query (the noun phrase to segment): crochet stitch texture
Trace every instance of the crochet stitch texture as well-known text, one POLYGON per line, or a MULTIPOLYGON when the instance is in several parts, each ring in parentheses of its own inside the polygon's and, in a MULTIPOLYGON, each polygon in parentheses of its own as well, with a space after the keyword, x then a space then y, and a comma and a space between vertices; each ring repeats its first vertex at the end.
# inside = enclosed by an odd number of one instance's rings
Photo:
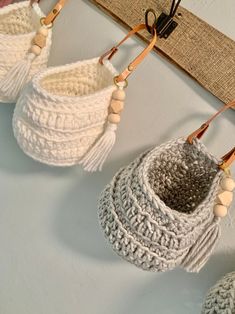
POLYGON ((71 166, 79 163, 81 159, 92 146, 103 132, 105 127, 108 114, 108 109, 112 94, 115 89, 113 78, 117 73, 110 62, 106 61, 105 65, 100 65, 97 58, 89 60, 83 61, 63 66, 51 68, 47 69, 36 75, 23 92, 16 105, 13 120, 13 127, 15 136, 19 145, 25 153, 36 160, 49 165, 60 166, 71 166))
POLYGON ((145 270, 163 272, 180 266, 191 272, 198 272, 207 261, 220 235, 219 218, 214 216, 213 207, 221 178, 225 175, 218 169, 218 161, 208 153, 205 147, 199 140, 195 140, 193 145, 187 143, 185 139, 181 138, 166 143, 148 152, 143 154, 129 165, 118 172, 102 193, 99 202, 99 218, 106 237, 116 253, 126 260, 145 270))
MULTIPOLYGON (((23 60, 27 54, 32 44, 32 41, 36 34, 36 32, 40 26, 40 18, 44 16, 37 4, 35 4, 33 10, 29 5, 29 1, 25 1, 13 4, 12 4, 0 9, 0 82, 13 66, 19 61, 23 60)), ((46 46, 42 51, 41 55, 36 58, 32 63, 28 77, 28 81, 32 78, 34 74, 45 68, 46 68, 49 56, 49 53, 51 45, 51 39, 52 31, 49 29, 46 46)), ((11 99, 5 96, 3 92, 0 91, 0 101, 7 103, 16 101, 16 99, 11 99)))
POLYGON ((231 272, 223 277, 220 281, 218 281, 216 285, 210 289, 206 298, 204 305, 203 304, 202 314, 235 314, 235 272, 231 272))

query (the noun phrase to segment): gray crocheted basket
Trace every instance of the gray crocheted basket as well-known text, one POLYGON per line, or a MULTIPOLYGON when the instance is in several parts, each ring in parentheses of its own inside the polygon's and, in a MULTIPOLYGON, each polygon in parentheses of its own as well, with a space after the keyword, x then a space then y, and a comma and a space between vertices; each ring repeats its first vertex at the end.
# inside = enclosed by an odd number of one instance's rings
POLYGON ((235 272, 232 272, 223 277, 220 281, 218 281, 216 285, 212 288, 209 291, 202 309, 202 314, 235 314, 235 272))
POLYGON ((208 260, 215 246, 220 235, 219 217, 214 216, 213 208, 221 179, 224 177, 224 172, 218 168, 218 160, 211 155, 200 141, 196 139, 193 145, 189 144, 183 137, 159 146, 148 152, 143 154, 128 166, 120 170, 102 193, 99 203, 99 218, 105 235, 118 255, 139 267, 145 270, 158 271, 166 271, 180 266, 191 272, 198 272, 208 260))

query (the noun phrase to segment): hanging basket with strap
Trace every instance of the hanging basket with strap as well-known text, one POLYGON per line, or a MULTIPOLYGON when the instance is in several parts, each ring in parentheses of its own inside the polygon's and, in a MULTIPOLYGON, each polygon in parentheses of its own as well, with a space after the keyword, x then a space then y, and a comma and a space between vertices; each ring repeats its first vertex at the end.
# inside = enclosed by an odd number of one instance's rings
POLYGON ((53 22, 63 7, 67 0, 60 0, 49 14, 45 17, 38 4, 39 0, 33 0, 29 1, 24 1, 11 4, 0 9, 0 102, 10 103, 16 101, 25 85, 33 76, 36 73, 46 68, 48 61, 51 45, 52 30, 53 22))
POLYGON ((100 197, 99 206, 99 218, 106 237, 116 253, 128 261, 145 270, 164 272, 180 266, 190 272, 198 272, 204 266, 214 249, 220 236, 220 219, 226 215, 232 200, 235 183, 229 175, 227 169, 235 159, 235 147, 219 161, 207 149, 200 140, 203 134, 208 128, 211 121, 220 113, 228 108, 234 106, 234 101, 224 107, 201 127, 187 138, 180 138, 172 140, 141 155, 128 166, 121 169, 107 186, 100 197))

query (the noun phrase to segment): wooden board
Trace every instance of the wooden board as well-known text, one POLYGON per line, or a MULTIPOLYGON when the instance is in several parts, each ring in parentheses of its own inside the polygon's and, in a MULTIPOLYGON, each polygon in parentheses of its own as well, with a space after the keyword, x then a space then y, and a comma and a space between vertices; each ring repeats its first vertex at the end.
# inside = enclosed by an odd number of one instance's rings
MULTIPOLYGON (((177 65, 200 84, 223 102, 227 102, 235 98, 235 42, 184 8, 179 7, 175 19, 179 24, 178 26, 168 39, 159 39, 155 48, 155 51, 163 55, 172 62, 177 65)), ((153 8, 159 16, 161 12, 169 13, 171 1, 159 0, 90 0, 97 6, 105 12, 112 16, 116 21, 129 29, 135 25, 144 21, 144 13, 149 8, 153 8)), ((145 41, 149 41, 149 33, 144 31, 137 35, 145 41)))

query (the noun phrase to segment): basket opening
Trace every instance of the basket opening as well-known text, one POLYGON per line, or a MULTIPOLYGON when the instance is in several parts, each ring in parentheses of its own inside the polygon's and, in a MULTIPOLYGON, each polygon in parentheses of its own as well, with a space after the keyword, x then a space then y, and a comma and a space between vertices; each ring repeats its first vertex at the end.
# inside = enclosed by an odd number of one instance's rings
POLYGON ((47 91, 54 94, 64 96, 85 96, 99 91, 109 86, 113 85, 113 78, 114 74, 105 66, 100 65, 97 60, 90 62, 81 62, 73 68, 58 73, 54 73, 46 76, 41 80, 41 86, 47 91))
POLYGON ((212 183, 219 170, 217 164, 213 161, 203 152, 194 145, 186 143, 180 145, 173 145, 166 150, 160 153, 152 163, 148 170, 148 179, 152 189, 167 206, 173 210, 190 214, 194 211, 207 196, 211 188, 212 183))
POLYGON ((35 15, 34 11, 28 5, 25 7, 19 8, 2 15, 0 15, 0 34, 7 35, 21 35, 30 33, 34 31, 36 26, 35 23, 34 15, 35 15))

